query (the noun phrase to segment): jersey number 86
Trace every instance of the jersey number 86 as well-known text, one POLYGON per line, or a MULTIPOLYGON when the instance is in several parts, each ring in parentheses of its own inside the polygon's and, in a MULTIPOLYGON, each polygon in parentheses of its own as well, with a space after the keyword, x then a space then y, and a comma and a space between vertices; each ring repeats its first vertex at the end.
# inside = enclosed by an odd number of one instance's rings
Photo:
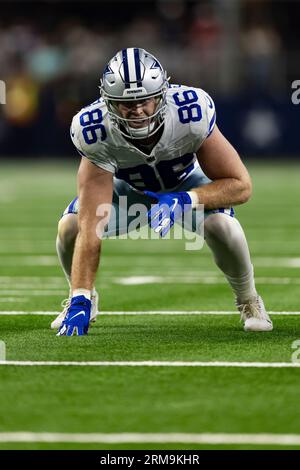
POLYGON ((189 121, 196 122, 202 120, 202 113, 200 105, 196 103, 198 100, 198 96, 194 90, 186 90, 182 92, 176 92, 173 96, 176 105, 179 107, 178 112, 179 119, 181 123, 185 124, 191 122, 189 121))

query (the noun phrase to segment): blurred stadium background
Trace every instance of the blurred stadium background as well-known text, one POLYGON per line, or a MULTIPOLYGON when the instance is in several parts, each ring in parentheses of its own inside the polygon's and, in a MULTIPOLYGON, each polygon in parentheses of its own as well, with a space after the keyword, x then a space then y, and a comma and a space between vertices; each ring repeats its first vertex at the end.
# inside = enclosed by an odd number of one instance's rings
POLYGON ((51 0, 35 2, 0 2, 0 79, 7 83, 7 104, 0 107, 0 156, 32 157, 73 156, 74 152, 68 134, 71 117, 82 107, 98 96, 97 88, 104 65, 115 52, 123 47, 136 46, 145 48, 157 55, 170 74, 172 83, 182 83, 205 88, 216 101, 219 127, 245 157, 299 157, 300 144, 298 138, 299 108, 291 103, 291 82, 300 77, 299 39, 300 5, 299 1, 230 0, 191 1, 187 0, 125 1, 62 1, 51 0))

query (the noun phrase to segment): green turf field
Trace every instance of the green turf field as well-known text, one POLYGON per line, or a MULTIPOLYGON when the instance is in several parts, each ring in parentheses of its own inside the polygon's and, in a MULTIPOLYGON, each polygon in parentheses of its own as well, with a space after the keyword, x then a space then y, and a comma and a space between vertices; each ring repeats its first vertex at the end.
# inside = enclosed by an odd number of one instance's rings
MULTIPOLYGON (((191 312, 233 312, 235 308, 231 291, 215 266, 207 246, 199 251, 185 251, 186 240, 110 240, 104 242, 101 265, 97 283, 101 296, 101 309, 106 313, 91 328, 87 337, 57 338, 49 327, 54 315, 3 315, 3 312, 57 312, 68 291, 56 258, 55 247, 56 225, 61 213, 76 191, 76 166, 59 162, 39 164, 1 164, 0 183, 1 219, 0 238, 0 339, 6 343, 6 361, 55 361, 56 365, 0 365, 0 449, 123 449, 300 448, 300 368, 227 367, 230 362, 257 363, 291 363, 292 343, 300 338, 300 315, 273 315, 274 331, 269 333, 244 333, 237 314, 191 314, 191 312), (42 433, 119 435, 125 433, 152 434, 235 435, 296 435, 298 443, 263 444, 243 443, 171 443, 162 439, 158 442, 102 442, 40 442, 38 437, 31 437, 31 442, 5 442, 5 437, 14 432, 42 433), (174 361, 191 362, 226 362, 227 366, 173 366, 174 361), (115 361, 135 363, 141 361, 166 361, 168 365, 152 366, 112 365, 115 361), (108 361, 111 365, 61 365, 61 361, 92 362, 108 361), (153 311, 168 311, 168 314, 153 314, 153 311), (127 315, 121 312, 141 312, 137 315, 127 315)), ((249 203, 236 209, 236 213, 246 232, 255 268, 257 286, 270 312, 300 312, 300 167, 295 165, 255 164, 248 165, 254 184, 254 195, 249 203)))

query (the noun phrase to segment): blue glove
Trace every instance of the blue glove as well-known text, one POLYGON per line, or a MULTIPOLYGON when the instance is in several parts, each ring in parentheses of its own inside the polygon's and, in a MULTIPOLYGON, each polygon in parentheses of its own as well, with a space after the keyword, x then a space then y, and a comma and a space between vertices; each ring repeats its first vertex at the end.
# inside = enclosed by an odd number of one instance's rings
POLYGON ((192 209, 192 200, 187 192, 180 192, 159 194, 149 191, 143 191, 146 195, 157 200, 159 202, 154 205, 148 213, 149 224, 152 229, 162 237, 166 235, 177 219, 181 218, 182 214, 192 209))
POLYGON ((75 333, 79 336, 81 336, 88 333, 89 324, 91 309, 91 301, 84 296, 80 295, 72 298, 71 301, 70 306, 65 318, 56 336, 71 336, 75 333))

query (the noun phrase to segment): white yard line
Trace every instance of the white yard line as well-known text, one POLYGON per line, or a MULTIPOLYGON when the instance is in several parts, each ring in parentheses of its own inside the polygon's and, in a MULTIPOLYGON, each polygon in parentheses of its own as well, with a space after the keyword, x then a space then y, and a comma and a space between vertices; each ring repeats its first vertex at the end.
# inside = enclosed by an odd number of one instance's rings
MULTIPOLYGON (((239 311, 232 311, 200 310, 181 310, 177 311, 161 310, 150 310, 148 311, 102 311, 98 314, 101 316, 122 316, 120 315, 129 316, 156 315, 239 315, 239 311)), ((29 315, 52 316, 57 315, 61 312, 57 311, 11 311, 4 310, 0 312, 0 316, 3 315, 11 316, 12 315, 29 315)), ((295 316, 300 315, 300 311, 267 311, 271 315, 276 315, 295 316)))
MULTIPOLYGON (((117 277, 107 274, 104 279, 111 284, 127 286, 166 284, 171 285, 226 285, 227 281, 225 278, 216 276, 212 277, 208 276, 204 277, 196 275, 183 276, 181 272, 181 274, 169 276, 135 276, 117 277)), ((61 288, 62 296, 67 292, 67 288, 64 288, 63 283, 47 283, 47 280, 40 284, 34 283, 32 285, 28 284, 20 284, 12 278, 11 283, 2 284, 0 290, 0 295, 18 295, 23 294, 25 289, 27 295, 40 295, 33 293, 33 289, 46 287, 49 289, 53 289, 61 288), (11 284, 18 288, 10 289, 11 284)), ((293 285, 300 286, 300 277, 256 277, 255 280, 256 284, 280 286, 293 285)), ((43 292, 41 288, 41 295, 49 295, 43 292)), ((49 292, 53 294, 54 292, 47 291, 49 292)))
POLYGON ((62 312, 50 311, 33 311, 29 312, 23 311, 0 311, 0 316, 23 315, 28 315, 47 316, 57 315, 62 312))
POLYGON ((56 282, 62 284, 65 282, 63 277, 61 276, 0 276, 0 280, 1 284, 4 283, 9 283, 13 282, 19 284, 26 283, 30 283, 32 284, 37 282, 38 283, 45 282, 43 283, 56 282))
POLYGON ((253 264, 257 267, 277 267, 296 268, 300 268, 300 258, 298 257, 264 257, 254 256, 253 259, 253 264))
POLYGON ((12 290, 8 289, 4 290, 5 289, 0 290, 0 296, 4 295, 5 296, 17 296, 22 295, 23 297, 25 293, 27 297, 36 296, 62 296, 66 295, 66 290, 64 289, 58 289, 55 287, 51 290, 39 289, 31 290, 27 289, 19 290, 12 290))
POLYGON ((25 256, 20 253, 18 256, 0 256, 0 262, 1 266, 19 266, 17 267, 24 266, 58 266, 57 256, 47 255, 25 255, 25 256))
MULTIPOLYGON (((199 284, 220 285, 227 284, 227 281, 224 277, 212 276, 203 277, 196 274, 192 276, 186 276, 183 274, 173 274, 169 276, 141 276, 111 277, 110 279, 113 283, 128 286, 151 284, 199 284)), ((300 285, 300 277, 260 277, 256 276, 255 280, 257 284, 276 285, 300 285)))
POLYGON ((85 367, 89 366, 94 367, 115 367, 113 366, 122 367, 227 367, 250 368, 300 368, 300 362, 233 362, 219 361, 213 362, 189 361, 0 361, 0 366, 76 366, 85 367))
POLYGON ((52 443, 105 443, 109 444, 130 443, 175 443, 198 444, 232 444, 275 445, 300 446, 300 434, 286 434, 254 433, 250 434, 210 433, 113 433, 53 433, 43 432, 39 433, 31 432, 4 432, 0 434, 0 442, 24 442, 33 443, 37 442, 52 443))
MULTIPOLYGON (((13 265, 22 266, 58 266, 58 260, 56 255, 46 254, 28 254, 25 250, 34 251, 36 245, 32 242, 26 243, 22 240, 7 240, 1 239, 0 241, 3 246, 0 250, 0 261, 2 265, 9 266, 13 265), (24 251, 19 253, 10 255, 2 256, 10 250, 16 252, 19 248, 24 251)), ((255 266, 261 268, 289 268, 300 269, 300 257, 292 257, 288 256, 284 257, 268 256, 270 257, 255 255, 252 260, 255 266)), ((140 264, 142 269, 147 265, 147 269, 157 269, 157 259, 144 256, 141 252, 140 256, 141 260, 140 264)), ((128 260, 119 258, 117 260, 111 259, 103 259, 103 266, 105 269, 113 265, 119 267, 124 265, 128 268, 128 260)), ((166 256, 168 260, 167 264, 170 269, 178 269, 178 274, 182 277, 182 261, 174 262, 172 256, 172 252, 166 256)), ((42 242, 44 251, 48 251, 49 248, 53 249, 53 241, 43 240, 42 242)), ((197 265, 187 268, 187 272, 192 268, 195 274, 202 274, 197 265)), ((210 270, 208 275, 216 275, 215 271, 210 270)), ((160 251, 152 254, 160 255, 160 251)), ((136 261, 135 266, 139 265, 136 261)))

